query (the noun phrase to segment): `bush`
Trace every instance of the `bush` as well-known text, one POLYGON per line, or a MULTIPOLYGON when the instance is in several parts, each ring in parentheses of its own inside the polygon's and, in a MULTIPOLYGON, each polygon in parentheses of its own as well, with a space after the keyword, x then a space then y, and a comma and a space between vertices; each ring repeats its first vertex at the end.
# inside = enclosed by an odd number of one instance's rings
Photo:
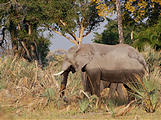
POLYGON ((153 49, 149 46, 146 46, 146 47, 143 53, 146 61, 149 67, 149 69, 150 73, 145 75, 142 80, 137 76, 136 75, 137 84, 130 84, 128 85, 134 92, 130 94, 134 94, 134 95, 136 99, 138 104, 141 104, 143 108, 144 108, 146 112, 151 112, 151 113, 156 111, 160 104, 161 89, 160 72, 161 59, 160 58, 160 52, 158 52, 153 49))

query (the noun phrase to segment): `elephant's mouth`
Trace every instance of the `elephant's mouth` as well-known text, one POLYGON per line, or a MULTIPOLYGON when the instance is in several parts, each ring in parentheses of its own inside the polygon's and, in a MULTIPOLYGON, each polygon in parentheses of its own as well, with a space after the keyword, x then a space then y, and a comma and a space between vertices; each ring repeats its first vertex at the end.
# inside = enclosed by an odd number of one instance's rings
POLYGON ((75 68, 71 65, 68 70, 70 71, 68 72, 72 71, 70 72, 74 73, 76 72, 75 68))
MULTIPOLYGON (((64 69, 64 73, 69 73, 71 71, 73 73, 77 72, 76 71, 75 69, 71 64, 65 71, 64 69)), ((62 74, 63 74, 63 73, 62 72, 62 74)))

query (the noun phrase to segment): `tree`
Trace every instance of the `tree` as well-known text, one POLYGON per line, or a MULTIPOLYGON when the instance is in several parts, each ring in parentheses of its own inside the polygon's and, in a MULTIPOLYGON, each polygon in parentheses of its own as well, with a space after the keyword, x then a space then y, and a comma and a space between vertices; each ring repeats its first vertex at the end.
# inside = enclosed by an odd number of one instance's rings
MULTIPOLYGON (((152 30, 152 28, 159 25, 158 22, 160 20, 161 12, 161 1, 155 0, 122 0, 121 3, 122 20, 124 29, 128 29, 131 33, 131 40, 133 40, 129 43, 134 42, 134 46, 138 45, 138 47, 143 47, 142 45, 143 43, 147 43, 154 47, 154 45, 157 50, 159 46, 160 46, 158 41, 160 37, 160 35, 158 32, 160 32, 160 30, 156 31, 154 30, 150 32, 149 30, 152 30), (151 37, 151 38, 149 38, 149 34, 151 37), (145 35, 142 34, 146 34, 146 38, 145 35), (145 30, 146 32, 146 33, 144 32, 145 30), (156 36, 154 37, 151 36, 156 36), (145 38, 147 39, 142 39, 145 38), (152 38, 153 38, 153 40, 151 39, 152 38), (158 34, 156 34, 157 32, 158 34)), ((113 9, 113 14, 116 10, 116 8, 112 6, 114 6, 115 0, 93 0, 91 1, 97 2, 103 4, 106 4, 107 7, 98 7, 100 13, 104 13, 105 14, 100 14, 98 15, 107 16, 109 10, 112 11, 113 9), (110 8, 112 9, 109 9, 110 8), (104 12, 101 12, 102 11, 104 12)), ((127 33, 129 34, 128 30, 127 32, 124 32, 124 34, 128 34, 127 33)), ((99 36, 100 39, 101 35, 98 35, 97 34, 97 38, 99 36)), ((125 38, 126 35, 124 35, 125 38)), ((101 5, 103 6, 105 5, 101 5)), ((110 13, 112 13, 111 11, 110 13)))
MULTIPOLYGON (((87 0, 44 0, 46 1, 38 0, 33 1, 31 0, 4 0, 0 2, 1 9, 0 7, 0 21, 4 21, 0 24, 4 26, 6 30, 8 30, 11 36, 12 44, 12 49, 15 55, 19 55, 22 56, 30 61, 35 60, 33 59, 39 60, 42 58, 42 54, 46 55, 46 51, 48 51, 49 41, 42 36, 40 36, 40 30, 45 30, 47 28, 65 37, 76 45, 81 45, 83 37, 87 36, 87 35, 99 25, 99 23, 104 21, 104 18, 99 16, 96 9, 97 3, 92 3, 87 0)), ((6 35, 3 35, 3 39, 4 37, 6 35)))
POLYGON ((95 33, 94 39, 91 41, 97 42, 95 43, 100 43, 105 44, 114 45, 119 43, 118 28, 117 21, 113 20, 109 20, 107 25, 104 27, 106 28, 101 34, 95 33))
POLYGON ((104 18, 98 15, 96 7, 97 7, 97 3, 92 3, 88 0, 49 0, 46 2, 47 1, 42 1, 43 4, 41 4, 43 9, 43 13, 45 14, 47 19, 45 25, 44 23, 45 27, 46 27, 58 34, 63 36, 69 40, 76 45, 80 45, 81 44, 84 37, 85 37, 93 30, 99 25, 99 23, 104 21, 104 18))
POLYGON ((128 26, 132 26, 133 29, 131 30, 134 34, 133 40, 134 42, 133 46, 137 47, 139 50, 143 50, 143 46, 146 44, 148 44, 153 48, 157 50, 160 50, 160 42, 161 44, 160 37, 160 31, 161 5, 161 1, 155 0, 143 0, 139 1, 135 0, 125 0, 123 11, 124 15, 123 16, 124 25, 128 26))
POLYGON ((124 42, 123 31, 122 22, 121 7, 120 0, 115 0, 117 1, 113 0, 102 0, 104 1, 100 0, 92 0, 93 2, 100 3, 99 5, 100 6, 96 8, 99 9, 99 15, 103 16, 107 16, 109 13, 113 14, 115 9, 116 13, 117 12, 118 29, 119 35, 119 42, 122 43, 124 42))
MULTIPOLYGON (((136 24, 137 23, 141 23, 146 21, 150 25, 156 24, 160 15, 161 15, 161 1, 159 0, 122 0, 120 1, 121 5, 121 9, 122 15, 123 18, 127 16, 131 18, 131 20, 134 20, 136 24), (156 19, 153 19, 154 18, 156 19)), ((107 15, 115 13, 117 10, 115 3, 116 3, 116 0, 90 0, 93 2, 99 3, 99 6, 97 8, 100 16, 102 16, 106 17, 107 15)), ((126 22, 128 22, 127 20, 126 22)))
MULTIPOLYGON (((119 44, 119 39, 118 28, 117 21, 115 20, 106 19, 108 20, 107 26, 106 24, 105 29, 101 34, 95 33, 94 39, 92 41, 96 42, 97 43, 107 44, 112 45, 119 44)), ((124 43, 129 44, 131 45, 132 43, 132 39, 131 41, 130 35, 131 33, 127 27, 124 27, 124 32, 123 30, 124 34, 124 39, 125 37, 124 43)))
MULTIPOLYGON (((41 63, 42 63, 49 50, 48 45, 49 47, 50 42, 42 36, 41 37, 40 32, 38 29, 40 26, 44 21, 43 17, 41 13, 41 8, 39 7, 39 3, 38 1, 24 0, 18 0, 20 1, 12 0, 2 0, 0 4, 1 8, 0 9, 0 17, 1 25, 6 27, 4 28, 9 31, 11 37, 12 45, 12 50, 14 54, 14 55, 18 55, 23 57, 29 60, 30 61, 34 60, 38 60, 40 64, 41 63)), ((6 37, 4 33, 3 36, 4 39, 6 37)), ((3 38, 2 41, 4 40, 3 38)))

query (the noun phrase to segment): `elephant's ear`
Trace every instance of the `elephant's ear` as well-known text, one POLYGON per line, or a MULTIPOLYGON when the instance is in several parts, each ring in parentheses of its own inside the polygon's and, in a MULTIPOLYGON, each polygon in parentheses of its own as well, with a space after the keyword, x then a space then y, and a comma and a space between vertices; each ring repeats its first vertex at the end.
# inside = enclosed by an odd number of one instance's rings
POLYGON ((86 65, 90 62, 91 58, 89 56, 83 55, 81 55, 77 57, 76 60, 76 69, 79 71, 85 71, 85 69, 84 69, 86 65))
POLYGON ((75 67, 77 71, 85 71, 85 69, 84 69, 87 64, 93 59, 94 53, 93 49, 88 45, 89 46, 84 46, 79 48, 76 52, 75 57, 75 67))
POLYGON ((68 70, 71 65, 71 63, 66 60, 65 59, 62 65, 62 71, 64 71, 68 70))

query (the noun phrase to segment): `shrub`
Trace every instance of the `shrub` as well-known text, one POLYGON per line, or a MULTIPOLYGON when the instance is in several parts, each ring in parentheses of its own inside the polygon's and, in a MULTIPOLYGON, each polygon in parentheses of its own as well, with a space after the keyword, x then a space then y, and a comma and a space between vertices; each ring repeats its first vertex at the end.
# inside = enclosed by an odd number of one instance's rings
POLYGON ((160 52, 155 51, 155 50, 148 46, 147 45, 143 53, 145 57, 145 59, 149 67, 149 69, 150 73, 145 75, 142 80, 137 76, 136 75, 137 84, 130 84, 128 85, 134 92, 130 94, 134 94, 134 95, 136 99, 138 104, 141 104, 143 108, 144 108, 146 112, 151 112, 151 113, 156 111, 160 104, 161 87, 160 74, 160 64, 161 66, 160 52))

